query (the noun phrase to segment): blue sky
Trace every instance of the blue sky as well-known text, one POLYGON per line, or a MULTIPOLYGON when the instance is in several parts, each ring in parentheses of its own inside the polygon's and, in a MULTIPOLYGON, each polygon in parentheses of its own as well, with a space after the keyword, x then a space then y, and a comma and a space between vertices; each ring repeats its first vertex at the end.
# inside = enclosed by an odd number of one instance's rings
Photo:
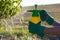
POLYGON ((21 6, 25 7, 23 6, 33 6, 35 4, 39 5, 43 5, 54 4, 58 4, 59 3, 60 5, 60 0, 22 0, 21 5, 21 6))

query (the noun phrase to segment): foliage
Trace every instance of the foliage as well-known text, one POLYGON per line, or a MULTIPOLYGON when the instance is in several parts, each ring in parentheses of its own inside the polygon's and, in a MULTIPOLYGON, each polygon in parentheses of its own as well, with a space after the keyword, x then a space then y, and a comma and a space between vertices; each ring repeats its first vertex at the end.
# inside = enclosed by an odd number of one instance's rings
POLYGON ((8 18, 15 15, 16 14, 21 10, 21 8, 20 4, 22 0, 0 0, 0 19, 3 18, 8 18))
POLYGON ((6 37, 7 37, 11 36, 10 32, 5 30, 7 29, 6 28, 2 26, 0 26, 0 35, 2 35, 6 37))
MULTIPOLYGON (((28 29, 27 28, 23 28, 23 30, 21 26, 18 27, 20 28, 12 28, 12 31, 8 30, 6 30, 6 27, 1 27, 2 29, 0 31, 0 35, 2 35, 6 37, 12 37, 12 38, 16 37, 20 39, 22 38, 20 37, 24 37, 24 39, 27 39, 27 37, 32 36, 28 31, 28 29)), ((7 27, 7 29, 8 29, 8 28, 7 27)))
POLYGON ((10 37, 12 35, 10 33, 6 31, 2 31, 1 33, 0 31, 0 35, 2 35, 6 37, 10 37))

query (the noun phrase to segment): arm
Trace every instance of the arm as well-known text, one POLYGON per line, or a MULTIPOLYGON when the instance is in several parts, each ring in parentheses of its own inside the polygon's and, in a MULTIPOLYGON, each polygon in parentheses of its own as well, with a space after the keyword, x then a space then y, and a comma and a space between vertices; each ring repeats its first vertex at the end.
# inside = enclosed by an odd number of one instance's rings
POLYGON ((57 22, 52 17, 49 16, 45 10, 43 10, 41 14, 43 14, 44 13, 44 15, 41 16, 44 17, 42 18, 42 21, 46 21, 49 25, 53 25, 54 26, 54 28, 45 28, 43 32, 44 34, 50 34, 50 35, 60 35, 60 28, 59 27, 60 27, 60 24, 57 22), (43 19, 43 18, 45 18, 43 19))
POLYGON ((33 10, 27 10, 27 12, 33 12, 33 10))
POLYGON ((41 16, 42 18, 43 16, 42 21, 46 21, 49 25, 53 25, 55 27, 60 27, 60 23, 56 22, 51 16, 49 16, 45 10, 42 10, 41 12, 41 16))
POLYGON ((52 25, 55 27, 60 27, 60 23, 59 23, 55 21, 54 21, 52 25))

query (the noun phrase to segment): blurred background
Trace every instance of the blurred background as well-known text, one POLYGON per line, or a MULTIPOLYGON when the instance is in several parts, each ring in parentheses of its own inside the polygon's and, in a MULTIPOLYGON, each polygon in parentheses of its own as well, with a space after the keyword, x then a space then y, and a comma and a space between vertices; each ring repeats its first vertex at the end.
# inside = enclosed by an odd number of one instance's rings
MULTIPOLYGON (((14 17, 15 16, 10 17, 12 18, 4 19, 1 24, 3 26, 0 26, 0 40, 37 40, 37 38, 32 36, 31 32, 30 34, 28 30, 28 27, 29 23, 28 25, 29 18, 30 18, 32 13, 28 13, 27 10, 31 10, 34 9, 34 6, 25 6, 27 7, 22 7, 22 9, 18 15, 14 17)), ((54 20, 55 20, 60 23, 60 4, 52 4, 48 5, 38 5, 38 10, 42 10, 42 9, 47 11, 48 14, 54 18, 54 20)), ((54 27, 49 25, 45 22, 42 22, 42 26, 43 25, 49 28, 52 27, 54 27)), ((46 40, 48 40, 47 38, 46 40)))
MULTIPOLYGON (((46 10, 49 15, 55 19, 53 20, 55 20, 60 23, 60 0, 44 0, 46 1, 42 0, 37 0, 39 1, 35 0, 0 0, 0 40, 42 40, 38 37, 36 36, 38 35, 31 35, 33 34, 29 33, 28 26, 29 25, 28 22, 32 14, 32 13, 27 12, 27 10, 33 10, 34 9, 34 5, 37 4, 38 6, 38 10, 46 10)), ((42 22, 41 24, 46 27, 49 28, 54 27, 52 25, 48 25, 46 22, 42 22)), ((47 36, 46 38, 43 39, 48 40, 47 36)), ((53 36, 52 34, 51 36, 53 36)), ((55 35, 54 34, 54 36, 55 36, 55 35)))

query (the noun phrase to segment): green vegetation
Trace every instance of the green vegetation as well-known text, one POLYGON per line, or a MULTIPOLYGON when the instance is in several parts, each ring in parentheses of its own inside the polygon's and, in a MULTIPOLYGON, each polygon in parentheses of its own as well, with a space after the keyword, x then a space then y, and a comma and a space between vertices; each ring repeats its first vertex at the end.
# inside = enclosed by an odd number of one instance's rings
POLYGON ((13 16, 19 12, 20 12, 21 8, 20 4, 21 2, 21 0, 0 0, 0 19, 4 18, 8 18, 12 16, 13 16))
POLYGON ((29 32, 27 28, 23 28, 23 30, 21 26, 18 27, 20 28, 13 28, 12 31, 8 30, 7 31, 5 27, 0 27, 3 29, 0 29, 0 35, 2 35, 6 37, 10 37, 8 38, 12 37, 14 40, 16 36, 18 38, 16 39, 21 39, 21 37, 24 37, 24 40, 27 39, 25 40, 29 40, 27 38, 31 36, 32 38, 32 36, 29 32))
POLYGON ((20 39, 21 40, 23 39, 24 36, 24 40, 29 40, 27 38, 31 36, 32 38, 32 36, 29 32, 27 28, 24 27, 23 30, 21 26, 18 27, 20 28, 12 28, 11 26, 11 30, 9 26, 7 27, 1 25, 3 20, 6 19, 13 17, 11 16, 16 16, 16 14, 17 14, 21 11, 21 7, 22 8, 20 4, 22 0, 0 0, 0 37, 1 35, 7 38, 8 37, 9 38, 13 38, 15 40, 20 39), (22 38, 22 39, 21 39, 21 38, 22 38))

